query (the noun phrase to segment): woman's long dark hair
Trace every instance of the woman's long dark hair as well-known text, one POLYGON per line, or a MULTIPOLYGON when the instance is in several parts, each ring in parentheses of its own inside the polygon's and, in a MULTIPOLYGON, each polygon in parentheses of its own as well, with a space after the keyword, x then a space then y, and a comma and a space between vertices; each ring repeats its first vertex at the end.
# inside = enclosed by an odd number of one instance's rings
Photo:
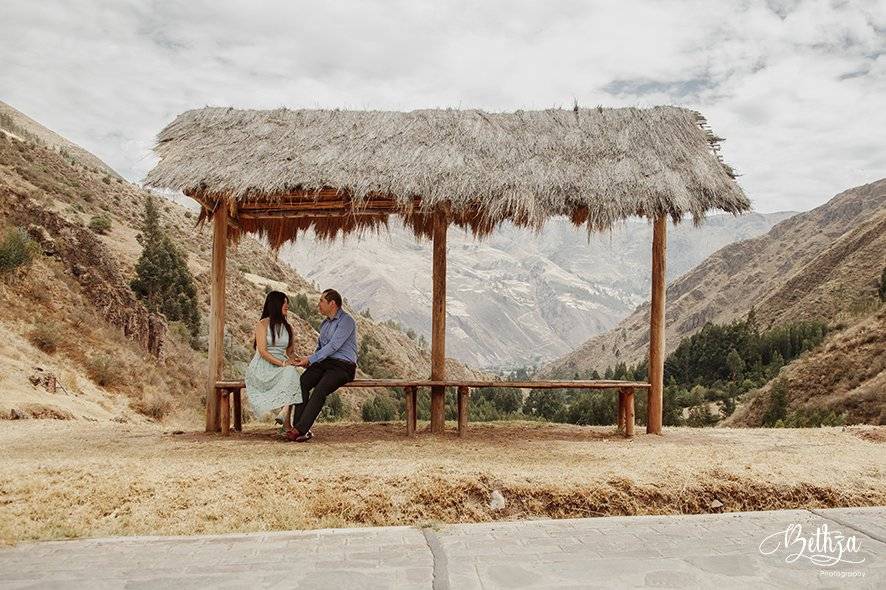
POLYGON ((288 334, 290 344, 293 340, 293 336, 292 329, 286 318, 282 312, 282 305, 290 300, 285 293, 277 291, 272 291, 267 294, 262 312, 261 319, 269 318, 269 323, 271 330, 271 345, 275 344, 277 334, 281 325, 284 326, 288 334))

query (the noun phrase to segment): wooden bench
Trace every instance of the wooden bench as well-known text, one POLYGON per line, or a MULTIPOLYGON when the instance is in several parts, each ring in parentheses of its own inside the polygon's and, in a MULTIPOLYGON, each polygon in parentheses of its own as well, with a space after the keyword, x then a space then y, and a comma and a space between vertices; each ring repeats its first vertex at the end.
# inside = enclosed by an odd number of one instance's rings
MULTIPOLYGON (((412 436, 416 433, 417 413, 417 388, 439 386, 457 388, 457 415, 459 436, 463 436, 466 431, 468 419, 468 405, 471 388, 566 389, 618 389, 617 409, 618 429, 627 438, 633 437, 635 428, 634 389, 650 389, 650 383, 609 380, 579 381, 520 381, 432 380, 366 379, 352 381, 341 386, 347 388, 403 388, 405 392, 407 435, 412 436)), ((231 402, 233 402, 233 427, 235 431, 242 431, 242 406, 241 393, 245 386, 244 381, 220 381, 215 383, 215 393, 218 403, 222 435, 229 436, 231 427, 231 402)))

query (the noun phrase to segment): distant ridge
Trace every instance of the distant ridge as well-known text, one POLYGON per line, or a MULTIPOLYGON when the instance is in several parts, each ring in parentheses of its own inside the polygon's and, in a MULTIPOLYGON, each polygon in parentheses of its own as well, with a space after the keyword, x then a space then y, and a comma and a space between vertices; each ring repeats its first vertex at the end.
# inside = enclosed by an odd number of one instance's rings
POLYGON ((16 136, 15 129, 7 129, 2 120, 4 115, 12 120, 14 126, 37 138, 45 144, 57 151, 63 149, 78 162, 88 167, 93 168, 117 178, 122 178, 114 169, 90 152, 62 136, 52 131, 6 103, 0 101, 0 128, 16 136))
MULTIPOLYGON (((837 324, 841 315, 864 302, 875 298, 877 283, 886 258, 886 178, 839 193, 821 207, 794 216, 776 225, 766 235, 724 246, 692 270, 670 284, 667 289, 666 327, 668 353, 676 348, 682 339, 695 333, 707 323, 727 323, 746 316, 751 307, 755 307, 758 323, 763 329, 790 321, 817 320, 837 324)), ((649 303, 644 303, 612 330, 590 339, 574 352, 548 365, 543 372, 549 375, 570 375, 596 369, 600 372, 620 362, 630 365, 644 360, 648 351, 649 303)))

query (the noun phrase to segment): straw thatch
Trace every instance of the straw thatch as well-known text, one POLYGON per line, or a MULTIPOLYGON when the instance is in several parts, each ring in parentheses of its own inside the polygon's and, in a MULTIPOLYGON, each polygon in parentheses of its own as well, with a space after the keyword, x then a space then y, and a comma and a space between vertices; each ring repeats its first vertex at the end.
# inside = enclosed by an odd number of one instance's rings
POLYGON ((450 221, 484 235, 504 220, 539 228, 551 216, 564 215, 597 231, 629 217, 668 215, 676 222, 690 214, 697 222, 712 208, 738 214, 751 208, 732 171, 716 154, 720 139, 710 133, 700 113, 676 107, 649 108, 581 109, 488 113, 476 110, 426 110, 403 112, 280 109, 271 111, 207 108, 185 112, 161 132, 156 150, 161 162, 146 176, 147 185, 181 190, 205 204, 204 218, 222 201, 237 216, 239 206, 252 206, 252 213, 236 217, 233 231, 264 232, 275 247, 311 227, 323 238, 385 223, 389 214, 398 214, 419 234, 429 234, 433 211, 444 211, 450 221), (298 213, 279 209, 284 203, 339 202, 341 209, 298 213), (277 206, 274 216, 262 218, 254 208, 277 206))

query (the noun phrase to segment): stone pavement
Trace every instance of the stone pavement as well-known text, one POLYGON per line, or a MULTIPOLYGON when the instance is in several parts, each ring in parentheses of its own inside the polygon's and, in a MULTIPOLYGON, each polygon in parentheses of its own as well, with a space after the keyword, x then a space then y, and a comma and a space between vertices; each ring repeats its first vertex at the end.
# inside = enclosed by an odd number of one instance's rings
POLYGON ((391 527, 189 537, 138 537, 31 543, 0 549, 0 588, 228 588, 421 588, 425 589, 570 588, 835 588, 886 588, 886 507, 737 513, 691 516, 653 516, 507 522, 440 526, 431 528, 391 527), (843 562, 832 565, 811 562, 839 556, 841 545, 843 562), (846 540, 854 535, 858 551, 846 540), (793 534, 785 537, 788 528, 794 527, 793 534))

